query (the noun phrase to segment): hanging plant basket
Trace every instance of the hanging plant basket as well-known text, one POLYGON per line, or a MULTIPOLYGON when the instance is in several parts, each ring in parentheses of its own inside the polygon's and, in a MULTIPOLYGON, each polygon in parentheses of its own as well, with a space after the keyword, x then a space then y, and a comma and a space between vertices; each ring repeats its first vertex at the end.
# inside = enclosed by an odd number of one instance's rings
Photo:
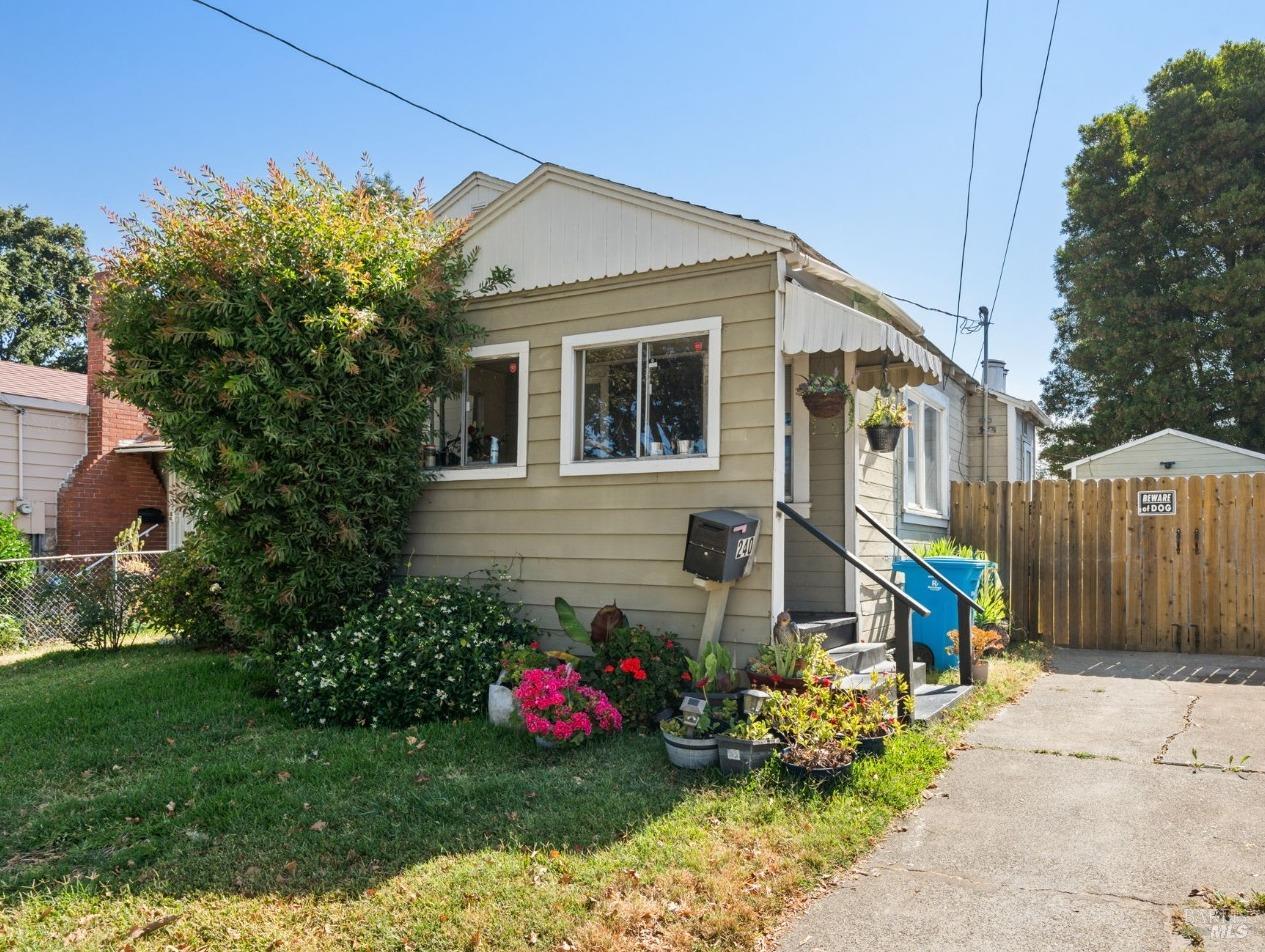
POLYGON ((887 453, 895 450, 904 427, 893 425, 889 426, 870 426, 865 428, 870 451, 887 453))
POLYGON ((848 395, 845 391, 834 393, 805 393, 800 396, 810 415, 816 418, 827 419, 839 417, 843 413, 848 401, 848 395))

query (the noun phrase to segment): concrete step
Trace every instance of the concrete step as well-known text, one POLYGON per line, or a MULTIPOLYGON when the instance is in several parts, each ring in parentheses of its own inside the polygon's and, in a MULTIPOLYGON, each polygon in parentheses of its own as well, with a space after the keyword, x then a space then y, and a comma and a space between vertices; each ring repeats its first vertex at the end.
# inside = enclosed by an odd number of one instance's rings
POLYGON ((841 645, 828 649, 830 656, 836 663, 852 672, 858 672, 882 663, 887 657, 886 645, 882 642, 856 642, 856 643, 841 645))
MULTIPOLYGON (((887 658, 880 663, 849 674, 835 683, 849 690, 870 690, 873 683, 871 675, 876 672, 880 676, 878 689, 892 681, 896 672, 895 663, 887 658)), ((916 692, 926 685, 926 664, 919 662, 913 664, 911 688, 916 692)))
POLYGON ((823 643, 828 649, 853 643, 857 641, 857 615, 850 613, 831 613, 791 611, 792 618, 801 635, 806 636, 820 634, 824 636, 823 643))
POLYGON ((975 687, 971 685, 925 685, 915 691, 915 722, 928 722, 937 719, 965 699, 975 687))

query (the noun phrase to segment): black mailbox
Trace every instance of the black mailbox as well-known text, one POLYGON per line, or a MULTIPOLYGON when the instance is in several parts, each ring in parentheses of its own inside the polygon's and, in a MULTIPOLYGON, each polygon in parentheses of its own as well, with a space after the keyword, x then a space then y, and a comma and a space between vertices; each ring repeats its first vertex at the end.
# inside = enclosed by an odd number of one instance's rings
POLYGON ((754 564, 760 524, 759 519, 733 510, 717 509, 690 514, 683 569, 705 580, 724 582, 737 581, 749 573, 754 564))

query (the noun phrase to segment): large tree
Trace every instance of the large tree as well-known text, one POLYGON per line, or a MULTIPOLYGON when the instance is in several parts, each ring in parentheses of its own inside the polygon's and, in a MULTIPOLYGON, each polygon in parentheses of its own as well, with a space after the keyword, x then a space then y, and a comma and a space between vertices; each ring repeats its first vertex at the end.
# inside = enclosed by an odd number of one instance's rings
POLYGON ((1215 56, 1196 50, 1166 64, 1149 82, 1145 107, 1128 104, 1080 128, 1082 148, 1067 173, 1066 241, 1057 253, 1055 272, 1063 303, 1052 315, 1057 328, 1052 371, 1043 381, 1043 404, 1058 422, 1042 456, 1057 470, 1079 457, 1168 426, 1265 451, 1265 43, 1252 42, 1225 44, 1215 56))
POLYGON ((0 207, 0 359, 84 371, 86 362, 84 341, 85 321, 90 299, 89 279, 94 271, 80 227, 54 222, 50 217, 30 217, 25 206, 0 207))
MULTIPOLYGON (((231 183, 209 173, 185 177, 186 194, 161 193, 151 204, 152 222, 122 218, 123 247, 109 254, 102 296, 103 327, 113 346, 114 368, 104 381, 110 391, 147 411, 171 449, 169 465, 188 487, 205 549, 224 586, 225 606, 241 635, 281 649, 306 633, 334 627, 383 581, 401 551, 413 504, 424 483, 423 447, 431 432, 431 401, 459 376, 481 330, 466 317, 463 285, 473 258, 461 248, 465 224, 434 219, 423 203, 364 181, 346 188, 323 166, 304 162, 289 177, 272 164, 267 178, 231 183)), ((487 288, 506 282, 508 275, 497 269, 487 288)))

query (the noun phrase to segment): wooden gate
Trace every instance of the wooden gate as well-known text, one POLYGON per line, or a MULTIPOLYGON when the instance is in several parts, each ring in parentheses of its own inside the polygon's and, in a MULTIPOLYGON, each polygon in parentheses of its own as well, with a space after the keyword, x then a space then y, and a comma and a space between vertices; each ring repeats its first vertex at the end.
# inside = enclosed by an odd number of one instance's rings
POLYGON ((1252 475, 952 484, 951 533, 958 539, 986 550, 997 563, 1008 592, 1013 624, 1051 644, 1070 647, 1265 655, 1265 474, 1252 475))

